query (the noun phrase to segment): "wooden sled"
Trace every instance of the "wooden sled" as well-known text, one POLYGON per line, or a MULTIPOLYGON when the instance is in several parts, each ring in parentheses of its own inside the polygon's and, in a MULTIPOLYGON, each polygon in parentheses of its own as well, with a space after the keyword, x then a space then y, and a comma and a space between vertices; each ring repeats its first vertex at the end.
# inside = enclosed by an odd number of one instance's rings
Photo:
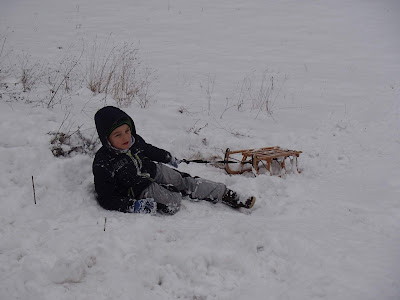
POLYGON ((228 174, 241 174, 245 172, 251 171, 257 176, 260 172, 260 167, 264 167, 272 175, 274 175, 271 168, 272 164, 280 166, 279 176, 289 171, 287 168, 287 160, 289 160, 290 166, 290 171, 292 171, 300 173, 298 166, 297 159, 302 151, 298 151, 285 149, 281 149, 278 145, 273 147, 269 147, 256 149, 252 149, 232 151, 228 148, 226 149, 225 158, 226 163, 225 165, 225 169, 228 174), (233 162, 233 160, 237 160, 236 164, 228 162, 233 162))

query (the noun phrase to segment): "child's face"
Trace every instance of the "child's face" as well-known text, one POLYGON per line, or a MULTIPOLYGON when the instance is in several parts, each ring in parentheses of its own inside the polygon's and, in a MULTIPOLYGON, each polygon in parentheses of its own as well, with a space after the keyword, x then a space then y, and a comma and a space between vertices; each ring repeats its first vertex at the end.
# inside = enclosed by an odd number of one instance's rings
POLYGON ((109 140, 112 146, 118 149, 125 150, 129 149, 131 138, 131 132, 130 128, 127 124, 123 124, 112 131, 109 137, 109 140))

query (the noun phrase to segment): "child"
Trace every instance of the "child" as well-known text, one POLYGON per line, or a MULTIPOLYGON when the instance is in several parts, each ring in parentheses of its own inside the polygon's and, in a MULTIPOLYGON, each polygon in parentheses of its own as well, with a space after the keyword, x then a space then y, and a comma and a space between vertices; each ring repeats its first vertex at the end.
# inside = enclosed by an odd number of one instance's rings
POLYGON ((95 115, 95 124, 102 146, 95 155, 93 166, 94 179, 98 202, 105 209, 124 212, 145 213, 150 213, 154 214, 157 210, 162 213, 173 214, 179 210, 182 197, 186 195, 194 199, 206 200, 215 203, 221 201, 226 204, 236 208, 242 207, 251 208, 255 201, 254 197, 247 199, 246 203, 241 203, 236 193, 226 188, 224 184, 209 181, 180 172, 164 164, 169 164, 177 169, 179 161, 167 151, 147 143, 136 132, 134 123, 130 116, 118 108, 107 106, 99 110, 95 115))

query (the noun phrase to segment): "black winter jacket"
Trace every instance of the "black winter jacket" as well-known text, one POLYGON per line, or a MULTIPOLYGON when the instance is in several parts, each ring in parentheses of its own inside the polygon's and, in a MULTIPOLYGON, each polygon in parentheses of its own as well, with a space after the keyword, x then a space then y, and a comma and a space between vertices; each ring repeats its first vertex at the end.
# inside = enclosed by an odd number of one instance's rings
POLYGON ((145 142, 143 138, 136 134, 136 132, 133 120, 123 111, 115 107, 108 106, 101 109, 96 113, 95 118, 96 128, 103 146, 97 152, 94 159, 92 169, 93 169, 95 188, 99 204, 104 208, 110 210, 116 210, 124 212, 128 212, 134 204, 135 200, 139 198, 144 189, 152 183, 156 173, 156 165, 153 161, 168 163, 171 159, 171 154, 163 149, 160 149, 145 142), (131 132, 134 139, 134 143, 126 153, 115 151, 108 142, 108 133, 111 127, 122 119, 129 119, 132 125, 131 132))

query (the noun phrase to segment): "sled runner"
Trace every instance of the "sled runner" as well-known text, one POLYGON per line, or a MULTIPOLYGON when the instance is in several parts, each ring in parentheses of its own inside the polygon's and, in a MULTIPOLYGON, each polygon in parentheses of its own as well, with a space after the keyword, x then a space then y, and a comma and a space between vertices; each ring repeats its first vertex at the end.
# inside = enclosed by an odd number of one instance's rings
POLYGON ((302 152, 293 150, 283 149, 278 146, 270 147, 255 149, 240 150, 232 151, 228 148, 226 149, 225 156, 225 169, 228 174, 241 174, 245 172, 251 171, 257 176, 260 172, 260 168, 263 167, 273 176, 274 165, 280 167, 279 174, 288 172, 287 166, 288 162, 290 166, 290 171, 300 172, 298 168, 297 159, 302 152))

